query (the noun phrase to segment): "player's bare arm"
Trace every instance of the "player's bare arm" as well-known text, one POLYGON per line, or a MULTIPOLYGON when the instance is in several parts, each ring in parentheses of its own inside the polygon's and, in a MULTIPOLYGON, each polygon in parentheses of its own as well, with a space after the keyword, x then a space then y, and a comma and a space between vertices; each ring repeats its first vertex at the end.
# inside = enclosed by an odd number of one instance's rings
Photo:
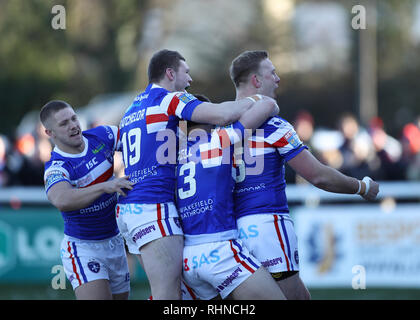
POLYGON ((129 181, 127 176, 96 184, 85 188, 75 188, 65 181, 59 182, 51 187, 47 194, 48 198, 53 205, 61 211, 70 211, 84 208, 88 206, 103 194, 106 193, 110 194, 116 192, 123 196, 125 196, 123 189, 131 190, 133 183, 129 181))
POLYGON ((335 169, 323 164, 318 160, 307 150, 303 150, 300 154, 287 162, 292 168, 294 170, 306 180, 315 186, 326 191, 337 193, 353 194, 357 193, 367 200, 374 200, 379 192, 379 184, 371 179, 367 177, 361 181, 355 178, 347 176, 335 169))
POLYGON ((279 108, 275 100, 265 96, 261 96, 260 95, 253 97, 249 97, 252 99, 259 99, 240 117, 239 122, 247 129, 256 129, 261 125, 270 117, 277 115, 279 112, 279 108))
POLYGON ((215 125, 224 126, 234 122, 238 120, 244 112, 250 108, 254 102, 249 99, 243 99, 238 101, 228 101, 220 103, 213 103, 205 102, 196 107, 192 115, 191 120, 195 122, 202 123, 207 123, 215 125))

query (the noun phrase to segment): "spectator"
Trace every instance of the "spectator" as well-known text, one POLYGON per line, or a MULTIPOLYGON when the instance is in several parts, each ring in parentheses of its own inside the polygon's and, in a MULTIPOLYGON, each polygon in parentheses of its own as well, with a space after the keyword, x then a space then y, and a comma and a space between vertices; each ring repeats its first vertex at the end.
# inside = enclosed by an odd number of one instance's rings
POLYGON ((339 169, 343 173, 360 179, 367 175, 372 177, 373 179, 377 180, 381 178, 379 171, 381 166, 380 164, 380 160, 376 155, 373 142, 367 131, 365 129, 361 128, 355 116, 350 113, 344 113, 339 120, 339 129, 343 137, 343 142, 339 149, 339 150, 342 155, 343 162, 339 169))
POLYGON ((420 114, 415 121, 411 123, 405 125, 402 131, 402 136, 401 141, 403 149, 403 153, 402 158, 407 169, 406 170, 405 178, 409 180, 420 180, 420 114))
POLYGON ((378 117, 371 119, 369 131, 375 148, 376 154, 380 160, 382 177, 383 180, 404 180, 406 167, 402 159, 402 146, 400 142, 386 133, 382 119, 378 117))

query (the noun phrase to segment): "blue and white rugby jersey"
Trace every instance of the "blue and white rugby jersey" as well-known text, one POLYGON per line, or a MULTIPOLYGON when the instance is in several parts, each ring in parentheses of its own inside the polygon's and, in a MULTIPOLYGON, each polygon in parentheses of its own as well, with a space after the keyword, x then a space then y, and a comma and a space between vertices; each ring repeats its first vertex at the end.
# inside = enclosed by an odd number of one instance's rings
POLYGON ((276 116, 269 119, 262 125, 258 129, 248 140, 248 148, 243 148, 247 154, 248 158, 243 156, 241 165, 237 167, 237 172, 236 185, 234 194, 235 206, 235 213, 237 218, 252 214, 276 213, 283 214, 288 214, 289 210, 285 191, 286 185, 284 176, 285 168, 285 163, 293 158, 306 148, 300 140, 292 125, 280 117, 276 116), (262 172, 255 174, 245 174, 244 168, 256 168, 262 166, 262 172), (263 129, 263 135, 260 129, 263 129))
POLYGON ((185 244, 189 245, 228 240, 237 238, 236 220, 233 211, 233 192, 235 185, 235 178, 232 164, 233 144, 237 142, 243 137, 244 127, 238 121, 232 125, 214 130, 206 135, 200 136, 192 141, 187 141, 185 148, 180 147, 177 170, 177 206, 180 217, 185 238, 185 244))
POLYGON ((170 92, 163 88, 154 84, 149 84, 145 91, 137 96, 133 103, 127 110, 120 123, 120 132, 121 148, 125 169, 125 173, 135 185, 127 193, 127 197, 119 197, 119 203, 123 204, 130 203, 160 203, 174 201, 176 160, 177 152, 177 127, 180 119, 190 120, 194 109, 203 102, 185 92, 170 92))
MULTIPOLYGON (((113 156, 118 142, 118 128, 114 126, 102 126, 81 132, 85 143, 85 148, 83 152, 79 154, 69 154, 62 151, 55 147, 51 154, 51 158, 45 165, 44 181, 46 194, 54 184, 63 181, 67 181, 72 187, 79 188, 84 188, 98 183, 107 181, 114 178, 113 156)), ((117 202, 117 193, 111 194, 104 193, 88 207, 73 211, 61 212, 64 220, 64 233, 75 238, 89 240, 100 240, 112 237, 119 233, 115 217, 115 206, 117 202)))

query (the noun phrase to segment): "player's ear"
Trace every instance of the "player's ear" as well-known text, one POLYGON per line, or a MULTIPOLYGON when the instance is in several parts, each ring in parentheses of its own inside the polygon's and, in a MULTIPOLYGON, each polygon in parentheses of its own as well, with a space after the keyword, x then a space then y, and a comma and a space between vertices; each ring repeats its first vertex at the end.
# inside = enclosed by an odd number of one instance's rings
POLYGON ((52 131, 48 129, 45 129, 45 134, 46 132, 47 136, 52 137, 52 131))
POLYGON ((260 88, 261 87, 261 83, 258 78, 257 74, 251 74, 251 81, 252 85, 256 88, 260 88))
POLYGON ((166 75, 170 81, 173 81, 175 77, 174 75, 175 73, 173 69, 171 68, 167 68, 166 71, 166 75))

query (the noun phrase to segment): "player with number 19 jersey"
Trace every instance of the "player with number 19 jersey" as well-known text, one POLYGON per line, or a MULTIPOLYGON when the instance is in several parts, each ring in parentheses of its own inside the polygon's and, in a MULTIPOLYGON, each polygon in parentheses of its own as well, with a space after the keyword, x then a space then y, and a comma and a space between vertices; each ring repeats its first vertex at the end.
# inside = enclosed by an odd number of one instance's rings
POLYGON ((134 185, 132 190, 127 190, 127 196, 119 198, 116 208, 116 215, 118 226, 126 241, 129 251, 134 254, 138 254, 141 247, 147 243, 162 237, 183 234, 179 221, 179 216, 174 203, 175 199, 176 161, 178 139, 177 134, 178 123, 180 119, 190 120, 194 110, 202 102, 192 95, 185 92, 171 92, 155 84, 149 84, 145 91, 138 95, 127 110, 120 123, 120 149, 123 154, 123 160, 125 167, 125 174, 134 185))
POLYGON ((155 84, 151 84, 138 96, 127 110, 120 123, 120 137, 126 176, 135 184, 132 190, 128 191, 127 196, 120 198, 119 203, 157 203, 174 201, 175 179, 175 160, 171 163, 160 163, 159 156, 164 156, 165 152, 171 153, 176 156, 176 140, 171 139, 176 136, 179 119, 189 120, 195 108, 203 102, 185 92, 170 92, 155 84), (168 131, 159 138, 159 133, 165 130, 173 131, 173 136, 168 131), (164 152, 163 144, 169 148, 164 152))

